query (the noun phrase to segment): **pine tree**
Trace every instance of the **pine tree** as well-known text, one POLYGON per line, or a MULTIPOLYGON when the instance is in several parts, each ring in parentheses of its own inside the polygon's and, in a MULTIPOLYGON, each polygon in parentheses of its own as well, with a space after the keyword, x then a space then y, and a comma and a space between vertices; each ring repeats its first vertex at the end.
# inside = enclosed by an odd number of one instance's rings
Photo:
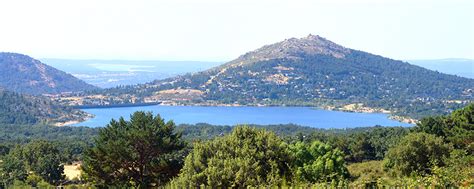
POLYGON ((185 146, 181 138, 181 134, 174 133, 175 125, 172 121, 165 122, 159 115, 154 117, 149 111, 147 113, 139 111, 134 113, 131 117, 130 121, 126 121, 122 116, 118 121, 113 120, 104 128, 100 130, 99 135, 95 140, 95 146, 87 151, 84 156, 84 167, 85 177, 99 185, 114 185, 131 186, 143 188, 164 185, 169 179, 178 174, 180 169, 181 151, 185 146))

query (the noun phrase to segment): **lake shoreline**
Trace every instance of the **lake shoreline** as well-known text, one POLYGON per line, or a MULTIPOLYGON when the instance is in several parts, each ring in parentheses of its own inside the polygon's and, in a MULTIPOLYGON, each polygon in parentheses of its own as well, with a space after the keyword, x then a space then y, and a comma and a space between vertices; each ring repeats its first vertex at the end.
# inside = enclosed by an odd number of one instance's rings
MULTIPOLYGON (((101 105, 88 105, 72 106, 73 108, 78 109, 99 109, 118 108, 129 107, 152 106, 177 106, 206 107, 306 107, 323 110, 343 112, 358 113, 379 113, 386 114, 389 119, 397 121, 402 123, 415 124, 419 121, 410 117, 394 115, 393 112, 384 109, 376 108, 365 107, 361 104, 348 104, 344 106, 340 107, 331 106, 327 105, 321 107, 319 106, 290 105, 279 105, 257 104, 252 105, 233 104, 211 103, 187 103, 165 102, 153 102, 149 103, 131 103, 123 104, 101 105)), ((92 118, 93 117, 88 117, 84 120, 64 125, 70 125, 80 123, 92 118)))
POLYGON ((104 126, 112 119, 117 119, 121 117, 127 118, 131 114, 136 111, 151 111, 160 114, 164 118, 177 121, 176 123, 182 124, 207 123, 217 125, 256 124, 286 124, 290 123, 312 127, 325 128, 327 127, 332 128, 368 126, 380 125, 389 126, 411 126, 412 124, 401 122, 390 118, 388 114, 377 112, 362 112, 333 110, 311 106, 264 106, 230 105, 222 106, 197 104, 189 105, 176 104, 172 105, 168 104, 149 104, 146 106, 101 106, 97 108, 90 107, 82 110, 90 114, 98 115, 93 119, 88 119, 82 122, 66 124, 72 126, 88 126, 93 127, 104 126))
POLYGON ((89 120, 94 118, 95 116, 96 115, 85 112, 86 113, 85 116, 83 116, 77 119, 68 120, 68 121, 55 122, 51 125, 55 126, 60 127, 66 126, 70 126, 72 125, 81 123, 89 120))
POLYGON ((77 109, 103 109, 112 108, 129 107, 147 106, 161 105, 160 104, 162 103, 129 103, 125 104, 121 104, 103 105, 85 105, 71 106, 72 108, 77 109))

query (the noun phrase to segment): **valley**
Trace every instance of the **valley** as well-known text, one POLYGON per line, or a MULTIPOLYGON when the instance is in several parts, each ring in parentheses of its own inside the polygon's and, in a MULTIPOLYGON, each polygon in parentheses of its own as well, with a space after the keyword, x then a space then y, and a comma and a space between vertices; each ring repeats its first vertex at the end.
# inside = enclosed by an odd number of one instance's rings
POLYGON ((289 0, 267 1, 242 0, 230 1, 199 0, 121 1, 109 0, 93 1, 22 0, 0 2, 0 189, 105 189, 109 188, 160 189, 203 188, 274 189, 376 189, 381 188, 426 189, 474 189, 474 0, 447 0, 425 1, 399 0, 356 1, 340 0, 293 1, 289 0))
MULTIPOLYGON (((329 110, 362 113, 381 113, 390 114, 389 118, 406 123, 416 123, 419 118, 431 115, 447 114, 454 110, 472 102, 474 91, 474 79, 470 79, 429 70, 403 62, 344 47, 319 36, 311 35, 303 38, 290 38, 249 52, 225 64, 194 62, 83 60, 43 59, 49 63, 70 73, 74 70, 76 76, 91 74, 114 80, 109 74, 114 74, 131 85, 101 84, 88 80, 96 85, 113 87, 103 89, 87 84, 71 75, 55 69, 25 55, 10 53, 1 54, 3 64, 20 63, 17 67, 8 66, 3 68, 3 73, 17 73, 25 74, 23 81, 3 79, 3 88, 16 92, 42 96, 58 106, 78 108, 85 107, 111 107, 153 105, 182 106, 262 106, 269 107, 276 106, 313 107, 329 110), (175 74, 167 78, 155 74, 164 73, 175 74), (33 90, 29 88, 41 86, 41 90, 33 90), (133 80, 138 74, 143 80, 133 80), (180 72, 169 70, 182 70, 180 72), (150 82, 139 83, 146 80, 150 82)), ((74 110, 74 116, 58 118, 39 119, 59 126, 75 124, 94 117, 79 110, 74 110)))

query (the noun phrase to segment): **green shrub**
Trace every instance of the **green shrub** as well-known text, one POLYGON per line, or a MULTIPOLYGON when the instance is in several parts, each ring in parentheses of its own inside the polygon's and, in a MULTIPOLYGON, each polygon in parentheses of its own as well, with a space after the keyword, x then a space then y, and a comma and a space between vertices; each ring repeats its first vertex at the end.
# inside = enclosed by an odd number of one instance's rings
POLYGON ((432 169, 436 166, 445 166, 445 160, 449 155, 451 148, 451 146, 445 143, 441 137, 425 133, 410 133, 401 140, 399 144, 389 150, 386 156, 384 164, 386 168, 392 170, 394 174, 401 176, 422 176, 432 174, 432 169))
POLYGON ((284 182, 285 178, 290 178, 290 154, 288 153, 286 144, 278 137, 274 133, 259 129, 247 127, 237 127, 227 136, 219 137, 207 142, 198 142, 194 144, 194 148, 190 154, 186 157, 184 166, 178 178, 172 183, 179 186, 192 187, 199 187, 203 185, 220 188, 235 187, 260 186, 274 186, 279 185, 284 182))
POLYGON ((330 182, 334 180, 344 180, 348 178, 349 174, 345 165, 344 157, 344 153, 338 149, 334 148, 327 144, 318 141, 314 141, 310 144, 299 142, 289 146, 289 149, 293 158, 293 173, 295 177, 297 182, 306 182, 313 183, 326 182, 330 182))

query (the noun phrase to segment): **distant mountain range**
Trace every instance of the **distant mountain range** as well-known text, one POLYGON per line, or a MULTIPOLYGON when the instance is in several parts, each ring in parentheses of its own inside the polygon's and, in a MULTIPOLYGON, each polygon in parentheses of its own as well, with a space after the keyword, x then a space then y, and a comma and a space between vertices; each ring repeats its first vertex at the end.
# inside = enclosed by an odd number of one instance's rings
POLYGON ((51 101, 45 97, 32 96, 28 95, 23 95, 5 90, 0 88, 0 124, 28 124, 51 123, 55 123, 81 120, 88 115, 84 112, 69 107, 65 107, 51 101))
POLYGON ((422 60, 407 60, 409 63, 423 67, 431 70, 438 71, 444 73, 461 76, 464 77, 474 79, 474 60, 470 59, 449 58, 451 59, 444 59, 422 60))
MULTIPOLYGON (((151 60, 95 60, 67 59, 41 58, 41 62, 72 75, 92 85, 104 88, 110 88, 125 85, 135 85, 168 78, 188 73, 192 73, 201 71, 218 66, 223 63, 204 61, 173 61, 151 60)), ((474 60, 450 58, 450 59, 414 60, 407 60, 408 63, 439 72, 474 79, 474 60)))
MULTIPOLYGON (((155 80, 159 80, 180 75, 206 70, 222 64, 218 62, 200 61, 172 61, 150 60, 90 60, 68 59, 57 59, 45 58, 39 60, 43 63, 70 74, 90 84, 103 88, 110 88, 125 85, 132 85, 146 83, 155 80)), ((474 79, 474 60, 466 59, 453 59, 413 60, 407 60, 408 63, 443 73, 474 79)))
POLYGON ((131 85, 144 83, 159 79, 163 79, 183 74, 206 70, 206 69, 222 64, 218 62, 190 61, 169 61, 147 60, 84 60, 62 59, 39 59, 44 63, 70 74, 90 84, 104 88, 108 88, 123 85, 131 85))
POLYGON ((169 103, 173 104, 238 105, 304 105, 331 108, 344 108, 348 110, 375 111, 389 110, 398 115, 417 117, 428 114, 446 113, 467 103, 472 101, 474 90, 474 80, 441 73, 403 62, 344 47, 319 36, 311 35, 301 39, 292 38, 248 52, 234 60, 222 65, 205 71, 159 80, 144 84, 107 89, 99 92, 102 96, 98 98, 94 97, 94 93, 81 94, 80 102, 75 102, 59 99, 62 103, 96 105, 130 103, 169 103))
POLYGON ((88 90, 98 89, 98 87, 88 84, 83 81, 78 79, 71 75, 47 65, 37 60, 25 55, 14 53, 10 53, 0 52, 0 86, 7 90, 20 93, 36 95, 45 94, 52 94, 66 92, 76 92, 88 90))

